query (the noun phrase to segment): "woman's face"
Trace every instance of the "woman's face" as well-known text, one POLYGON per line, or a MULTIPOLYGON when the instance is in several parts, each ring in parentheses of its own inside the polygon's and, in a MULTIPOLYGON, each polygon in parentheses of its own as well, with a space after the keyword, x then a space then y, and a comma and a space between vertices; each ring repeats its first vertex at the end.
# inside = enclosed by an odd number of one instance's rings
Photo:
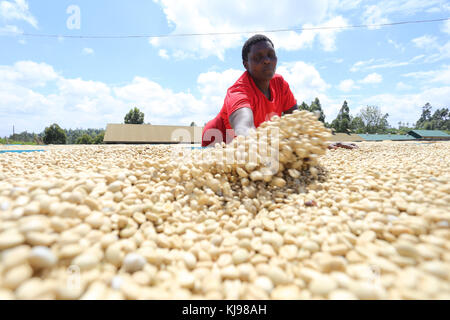
POLYGON ((255 44, 251 46, 248 56, 248 60, 243 62, 246 69, 248 71, 255 81, 270 81, 275 74, 277 62, 277 57, 274 49, 270 42, 266 41, 260 41, 255 44))

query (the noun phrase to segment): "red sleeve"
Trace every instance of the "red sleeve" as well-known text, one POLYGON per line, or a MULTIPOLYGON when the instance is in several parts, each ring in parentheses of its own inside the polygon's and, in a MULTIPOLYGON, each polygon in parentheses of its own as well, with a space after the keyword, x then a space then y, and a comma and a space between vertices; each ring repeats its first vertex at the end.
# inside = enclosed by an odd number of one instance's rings
POLYGON ((250 108, 253 110, 248 93, 244 88, 232 88, 234 89, 228 91, 225 106, 226 104, 226 109, 228 117, 235 111, 241 108, 248 107, 246 108, 250 108))
POLYGON ((283 98, 284 96, 283 103, 283 112, 288 110, 297 104, 297 102, 293 94, 290 89, 289 84, 283 79, 282 78, 283 83, 282 86, 283 98))

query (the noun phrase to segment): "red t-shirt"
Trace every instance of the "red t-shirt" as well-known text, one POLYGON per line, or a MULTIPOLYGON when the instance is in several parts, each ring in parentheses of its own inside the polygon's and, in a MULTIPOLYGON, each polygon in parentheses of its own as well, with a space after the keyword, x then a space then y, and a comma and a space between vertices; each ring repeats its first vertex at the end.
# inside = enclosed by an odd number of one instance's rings
POLYGON ((254 82, 247 70, 242 75, 227 91, 223 106, 216 118, 207 123, 203 129, 202 138, 202 146, 207 146, 211 143, 221 139, 215 139, 216 134, 209 134, 205 136, 205 132, 210 129, 216 129, 221 132, 223 138, 222 141, 226 141, 225 135, 227 129, 232 129, 229 120, 229 116, 235 111, 241 108, 246 107, 252 109, 255 127, 258 128, 260 124, 268 120, 275 115, 281 116, 282 112, 287 111, 297 103, 290 89, 288 84, 281 75, 276 74, 271 80, 269 86, 271 97, 271 101, 261 92, 254 82))

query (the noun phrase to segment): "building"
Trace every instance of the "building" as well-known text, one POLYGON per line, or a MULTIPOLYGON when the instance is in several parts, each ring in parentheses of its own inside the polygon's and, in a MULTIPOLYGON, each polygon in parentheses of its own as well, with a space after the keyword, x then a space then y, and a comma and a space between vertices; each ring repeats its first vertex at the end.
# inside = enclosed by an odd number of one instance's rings
POLYGON ((434 141, 439 140, 450 140, 450 135, 443 131, 437 130, 413 130, 408 132, 408 134, 414 137, 419 140, 432 140, 434 141))
POLYGON ((360 142, 364 140, 360 135, 356 134, 338 133, 333 133, 333 134, 329 140, 330 141, 337 142, 335 141, 344 142, 360 142))
POLYGON ((357 134, 365 141, 412 141, 417 139, 413 136, 411 135, 407 135, 387 134, 357 134))
POLYGON ((202 131, 202 127, 186 126, 153 125, 148 124, 108 124, 106 130, 103 143, 108 144, 174 144, 181 143, 194 144, 201 143, 202 131))

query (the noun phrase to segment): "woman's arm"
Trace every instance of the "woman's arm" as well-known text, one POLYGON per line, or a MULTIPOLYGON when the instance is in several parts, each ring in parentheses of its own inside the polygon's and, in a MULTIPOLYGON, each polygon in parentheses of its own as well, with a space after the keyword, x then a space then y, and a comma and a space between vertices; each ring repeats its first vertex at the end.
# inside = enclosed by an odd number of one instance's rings
POLYGON ((230 124, 234 131, 237 136, 241 135, 246 136, 249 134, 249 129, 255 129, 254 123, 253 112, 250 108, 245 107, 237 110, 232 113, 229 117, 230 124))

